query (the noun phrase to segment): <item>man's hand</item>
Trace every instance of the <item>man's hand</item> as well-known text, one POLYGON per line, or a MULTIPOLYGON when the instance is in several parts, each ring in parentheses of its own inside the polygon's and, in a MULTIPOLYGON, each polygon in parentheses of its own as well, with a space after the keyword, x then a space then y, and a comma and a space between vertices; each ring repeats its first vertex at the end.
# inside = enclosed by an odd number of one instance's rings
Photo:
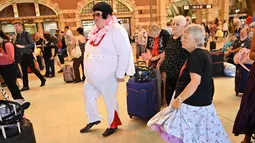
POLYGON ((54 57, 51 57, 50 60, 54 60, 54 57))
POLYGON ((21 48, 25 48, 25 46, 23 45, 16 44, 16 47, 21 48))
POLYGON ((120 82, 125 82, 125 79, 123 78, 117 78, 117 81, 120 82))

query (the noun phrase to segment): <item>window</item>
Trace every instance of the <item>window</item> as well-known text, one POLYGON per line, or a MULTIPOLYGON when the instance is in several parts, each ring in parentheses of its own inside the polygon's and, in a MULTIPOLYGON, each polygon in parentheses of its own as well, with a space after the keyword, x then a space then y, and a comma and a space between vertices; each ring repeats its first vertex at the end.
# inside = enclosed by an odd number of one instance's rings
POLYGON ((93 26, 95 24, 93 20, 88 20, 90 21, 82 21, 82 25, 85 26, 93 26))
POLYGON ((111 5, 112 7, 112 0, 99 0, 96 2, 105 2, 111 5))
POLYGON ((116 1, 116 8, 117 12, 126 12, 130 11, 128 7, 119 1, 116 1))
POLYGON ((84 36, 87 37, 88 37, 88 35, 91 30, 95 24, 93 20, 84 20, 86 21, 82 21, 82 26, 84 30, 84 36))
POLYGON ((92 2, 88 4, 82 9, 81 14, 84 14, 93 13, 92 9, 94 5, 94 2, 92 2))

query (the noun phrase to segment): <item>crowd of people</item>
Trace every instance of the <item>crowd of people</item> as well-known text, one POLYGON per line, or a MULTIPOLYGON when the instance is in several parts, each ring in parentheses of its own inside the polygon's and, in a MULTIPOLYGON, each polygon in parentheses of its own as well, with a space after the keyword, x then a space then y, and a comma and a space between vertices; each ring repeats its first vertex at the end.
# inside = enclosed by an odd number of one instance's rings
MULTIPOLYGON (((222 22, 216 18, 215 21, 208 24, 205 20, 200 24, 192 24, 192 19, 188 16, 185 17, 181 15, 177 16, 171 21, 167 22, 167 27, 164 29, 154 23, 148 26, 148 31, 142 25, 138 24, 134 33, 129 37, 124 27, 119 24, 110 5, 104 2, 99 2, 92 7, 95 24, 87 38, 84 37, 84 31, 82 27, 78 27, 74 35, 67 25, 64 31, 58 31, 52 35, 48 32, 42 34, 36 33, 31 35, 27 32, 23 30, 22 23, 18 22, 14 24, 18 35, 11 41, 7 35, 0 31, 0 40, 1 44, 0 53, 0 73, 4 80, 12 95, 13 99, 18 100, 23 104, 25 108, 29 107, 30 103, 25 101, 21 94, 21 91, 29 90, 28 73, 28 67, 41 81, 41 86, 45 86, 46 82, 46 78, 55 77, 55 63, 60 67, 60 72, 62 72, 61 62, 63 57, 57 55, 66 55, 67 61, 73 61, 73 65, 75 76, 74 83, 84 81, 83 95, 85 100, 85 105, 89 123, 79 131, 86 134, 95 125, 101 123, 101 118, 97 108, 96 99, 102 94, 105 102, 108 115, 108 126, 102 136, 108 136, 114 133, 122 123, 119 116, 118 105, 116 97, 119 83, 125 81, 123 76, 128 75, 132 76, 135 71, 133 55, 130 40, 136 44, 136 62, 142 57, 142 59, 148 61, 148 66, 157 70, 160 75, 163 82, 164 94, 168 107, 156 114, 148 123, 149 126, 161 133, 168 142, 188 143, 199 142, 211 142, 228 143, 230 141, 218 117, 213 103, 214 85, 212 74, 212 61, 209 52, 206 48, 208 40, 220 42, 226 42, 221 50, 225 52, 225 56, 226 62, 235 64, 233 60, 235 54, 243 48, 250 49, 250 59, 255 61, 255 38, 252 33, 254 27, 250 27, 249 23, 242 24, 238 18, 233 20, 233 29, 229 30, 227 21, 222 22), (18 77, 22 77, 23 87, 20 91, 15 81, 18 77), (78 45, 82 55, 78 57, 73 57, 73 51, 78 45), (45 68, 45 73, 44 77, 39 71, 45 68), (80 65, 82 68, 82 79, 80 73, 80 65), (38 62, 38 67, 35 66, 35 61, 38 62)), ((240 108, 235 123, 233 131, 234 135, 245 134, 244 143, 249 143, 255 128, 255 109, 253 104, 255 101, 254 79, 255 63, 250 71, 248 83, 243 96, 240 108)))

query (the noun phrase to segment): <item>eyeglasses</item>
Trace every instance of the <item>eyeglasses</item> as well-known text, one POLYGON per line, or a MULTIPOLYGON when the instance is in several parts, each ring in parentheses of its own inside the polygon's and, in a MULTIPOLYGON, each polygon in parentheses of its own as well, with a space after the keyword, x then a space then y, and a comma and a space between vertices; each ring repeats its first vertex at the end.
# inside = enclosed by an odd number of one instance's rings
POLYGON ((95 12, 97 13, 93 13, 93 17, 98 17, 102 16, 102 13, 95 12))

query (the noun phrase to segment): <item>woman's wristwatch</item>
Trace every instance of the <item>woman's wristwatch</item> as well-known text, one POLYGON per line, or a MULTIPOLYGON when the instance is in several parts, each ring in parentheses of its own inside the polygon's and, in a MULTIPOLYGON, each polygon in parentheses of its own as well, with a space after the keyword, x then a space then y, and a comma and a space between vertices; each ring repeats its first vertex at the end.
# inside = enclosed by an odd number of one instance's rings
POLYGON ((183 103, 182 97, 179 96, 178 99, 180 103, 183 103))

